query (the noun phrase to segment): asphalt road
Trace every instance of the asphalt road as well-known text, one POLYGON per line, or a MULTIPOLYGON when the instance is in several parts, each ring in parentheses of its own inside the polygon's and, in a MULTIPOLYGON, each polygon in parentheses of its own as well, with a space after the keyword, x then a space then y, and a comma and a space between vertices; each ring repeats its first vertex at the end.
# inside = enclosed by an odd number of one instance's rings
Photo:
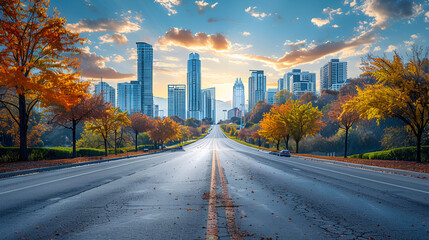
POLYGON ((293 157, 287 158, 270 155, 237 143, 225 137, 217 125, 209 135, 179 151, 37 173, 21 176, 0 179, 0 239, 217 239, 371 239, 429 239, 429 181, 416 178, 306 160, 293 157))

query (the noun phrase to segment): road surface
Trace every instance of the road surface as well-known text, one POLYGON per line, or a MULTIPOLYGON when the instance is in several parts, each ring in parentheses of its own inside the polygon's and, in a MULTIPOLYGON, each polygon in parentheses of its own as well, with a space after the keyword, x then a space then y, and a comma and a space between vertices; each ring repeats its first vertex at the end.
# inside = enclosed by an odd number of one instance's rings
POLYGON ((183 151, 170 152, 96 164, 56 170, 8 178, 0 179, 0 239, 271 239, 429 239, 429 181, 422 179, 306 160, 294 157, 288 158, 274 156, 240 144, 225 137, 216 125, 206 137, 185 147, 183 151))

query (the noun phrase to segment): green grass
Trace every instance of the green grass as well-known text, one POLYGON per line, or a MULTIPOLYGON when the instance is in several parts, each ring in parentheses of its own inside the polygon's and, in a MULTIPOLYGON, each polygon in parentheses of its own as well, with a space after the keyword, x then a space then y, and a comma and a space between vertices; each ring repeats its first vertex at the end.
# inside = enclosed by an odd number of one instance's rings
MULTIPOLYGON (((405 147, 401 148, 397 148, 388 150, 372 152, 361 154, 357 154, 349 156, 349 157, 354 158, 367 159, 390 160, 412 161, 416 161, 416 155, 417 157, 416 151, 417 151, 416 147, 405 147)), ((422 161, 424 161, 428 162, 429 160, 429 146, 422 146, 421 157, 422 157, 422 161)))
POLYGON ((237 142, 247 146, 263 150, 272 151, 277 151, 274 149, 270 148, 260 147, 260 146, 249 143, 246 142, 239 139, 235 136, 231 136, 229 133, 225 132, 225 130, 221 127, 222 132, 229 138, 237 142))

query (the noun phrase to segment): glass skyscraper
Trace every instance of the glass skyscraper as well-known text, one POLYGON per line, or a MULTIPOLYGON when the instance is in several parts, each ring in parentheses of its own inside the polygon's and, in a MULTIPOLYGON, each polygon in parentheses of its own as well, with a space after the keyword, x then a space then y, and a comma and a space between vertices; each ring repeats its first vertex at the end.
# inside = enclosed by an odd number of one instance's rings
POLYGON ((189 59, 187 63, 187 71, 188 103, 188 111, 187 118, 194 118, 200 120, 202 119, 201 108, 201 62, 199 58, 199 54, 195 53, 189 54, 189 59))
POLYGON ((115 88, 111 86, 107 83, 102 81, 102 78, 100 83, 99 81, 96 85, 95 83, 95 94, 102 94, 105 102, 107 102, 111 103, 114 108, 116 105, 116 93, 115 88))
POLYGON ((141 111, 142 113, 152 117, 154 112, 153 105, 153 49, 151 45, 144 42, 137 42, 137 80, 140 85, 141 89, 141 111))
POLYGON ((244 86, 242 82, 241 78, 237 78, 234 84, 233 89, 233 104, 232 108, 237 108, 241 110, 239 111, 243 111, 245 106, 245 99, 244 86))
POLYGON ((252 72, 250 77, 249 78, 249 110, 252 110, 258 101, 262 100, 263 101, 265 100, 266 84, 266 76, 264 76, 264 71, 262 70, 249 70, 252 72))
POLYGON ((169 84, 168 87, 168 116, 177 116, 181 118, 182 119, 186 119, 186 85, 184 84, 169 84))
POLYGON ((202 98, 201 104, 202 110, 202 119, 206 118, 211 119, 215 124, 216 122, 216 105, 215 92, 215 88, 210 88, 206 89, 203 89, 201 98, 202 98))
POLYGON ((343 86, 346 84, 347 76, 347 62, 340 62, 339 59, 331 59, 331 61, 324 65, 320 70, 320 89, 318 90, 322 91, 322 89, 327 89, 338 90, 343 86))

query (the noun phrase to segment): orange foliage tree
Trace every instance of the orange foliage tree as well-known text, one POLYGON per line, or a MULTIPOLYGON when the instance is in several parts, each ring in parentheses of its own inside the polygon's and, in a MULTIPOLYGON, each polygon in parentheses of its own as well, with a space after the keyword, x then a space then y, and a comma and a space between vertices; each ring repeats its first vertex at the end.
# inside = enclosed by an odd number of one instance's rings
POLYGON ((132 129, 135 134, 135 150, 138 151, 138 143, 137 141, 139 132, 140 133, 150 131, 154 126, 154 120, 146 115, 141 113, 134 113, 130 115, 131 127, 132 129))
POLYGON ((54 9, 52 15, 48 14, 49 0, 6 0, 0 2, 0 86, 8 93, 6 98, 3 94, 0 98, 1 106, 7 109, 13 120, 19 126, 20 142, 20 160, 28 160, 27 141, 28 121, 32 110, 36 104, 40 102, 43 108, 53 103, 57 103, 68 108, 80 102, 79 96, 85 95, 89 83, 82 83, 78 81, 80 73, 73 71, 79 64, 75 54, 79 53, 79 49, 75 45, 84 41, 81 37, 65 28, 66 19, 60 17, 58 12, 54 9))
POLYGON ((63 127, 72 130, 72 134, 73 152, 72 157, 75 158, 76 156, 76 130, 79 123, 84 121, 96 119, 102 117, 105 112, 111 105, 105 102, 102 95, 95 95, 89 98, 83 96, 79 104, 78 104, 68 109, 62 105, 54 104, 48 109, 52 113, 52 117, 49 123, 63 127))
POLYGON ((282 140, 287 134, 287 129, 285 124, 279 118, 274 112, 270 111, 269 113, 264 114, 264 117, 260 123, 260 129, 258 132, 259 134, 272 142, 274 142, 276 145, 277 150, 279 150, 279 147, 282 140))
POLYGON ((351 127, 360 119, 359 114, 355 109, 348 109, 346 112, 344 108, 345 104, 353 99, 353 97, 349 95, 344 95, 339 97, 339 99, 335 101, 332 105, 328 114, 333 120, 333 121, 337 123, 339 127, 345 130, 345 139, 344 154, 344 158, 347 158, 348 134, 351 127))
POLYGON ((155 121, 155 125, 153 129, 149 132, 149 136, 153 141, 155 145, 160 144, 163 149, 164 142, 165 143, 169 142, 168 141, 177 139, 177 137, 179 129, 179 125, 169 117, 164 118, 166 119, 159 119, 155 121))

